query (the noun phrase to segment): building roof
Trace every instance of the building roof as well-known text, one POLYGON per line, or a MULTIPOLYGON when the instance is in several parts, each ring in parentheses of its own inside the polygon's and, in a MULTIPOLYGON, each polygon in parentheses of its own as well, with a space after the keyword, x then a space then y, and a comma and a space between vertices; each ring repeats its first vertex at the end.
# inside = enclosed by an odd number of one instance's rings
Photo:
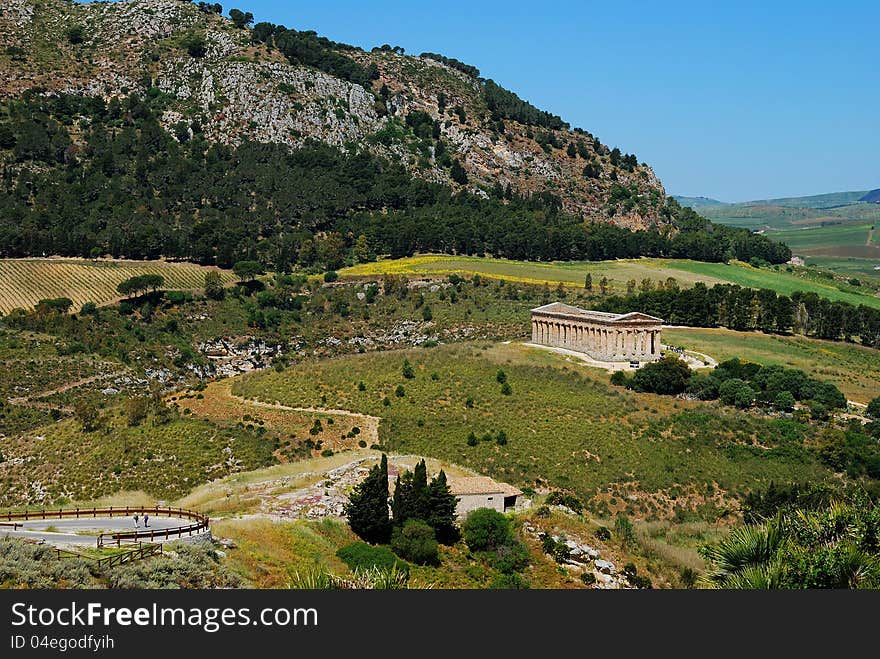
POLYGON ((640 312, 633 312, 622 314, 583 309, 570 305, 558 302, 553 302, 530 310, 534 313, 565 316, 585 320, 598 321, 607 323, 648 322, 662 324, 663 320, 640 312))
POLYGON ((520 490, 506 483, 499 483, 488 477, 484 476, 477 476, 473 477, 466 477, 450 478, 448 482, 452 494, 457 495, 490 494, 500 494, 506 496, 517 496, 523 494, 520 490))

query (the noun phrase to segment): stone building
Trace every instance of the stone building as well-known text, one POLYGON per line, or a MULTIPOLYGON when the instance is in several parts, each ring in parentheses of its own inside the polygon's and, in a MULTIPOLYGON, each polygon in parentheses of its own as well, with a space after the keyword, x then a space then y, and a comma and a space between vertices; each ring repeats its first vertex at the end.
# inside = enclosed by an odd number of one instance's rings
POLYGON ((522 492, 509 484, 497 482, 488 477, 482 476, 468 477, 450 478, 448 484, 451 492, 457 498, 456 515, 461 518, 465 517, 470 511, 480 508, 490 508, 503 513, 514 508, 522 492))
POLYGON ((570 305, 554 302, 532 310, 532 343, 563 348, 585 353, 595 359, 603 361, 652 361, 660 358, 662 319, 638 312, 618 314, 581 309, 570 305))

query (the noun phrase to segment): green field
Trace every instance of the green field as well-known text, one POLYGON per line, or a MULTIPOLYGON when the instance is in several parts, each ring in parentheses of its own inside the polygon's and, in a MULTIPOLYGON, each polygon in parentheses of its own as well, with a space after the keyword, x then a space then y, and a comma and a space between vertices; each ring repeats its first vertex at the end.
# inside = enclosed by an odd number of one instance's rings
POLYGON ((880 351, 851 344, 811 339, 801 336, 787 336, 771 335, 754 332, 739 332, 723 329, 664 329, 662 335, 664 344, 684 347, 708 354, 720 361, 735 357, 763 364, 777 364, 800 369, 820 379, 832 382, 851 400, 865 403, 880 394, 880 351))
POLYGON ((408 258, 362 264, 339 271, 342 276, 376 276, 384 274, 425 275, 458 274, 464 276, 479 275, 515 281, 534 283, 563 284, 583 287, 585 275, 589 273, 592 278, 594 292, 598 291, 600 278, 607 277, 610 283, 609 290, 618 293, 625 292, 628 279, 638 282, 645 278, 661 282, 672 276, 684 287, 697 282, 713 283, 732 283, 753 288, 769 288, 787 296, 795 291, 813 292, 830 299, 880 308, 880 299, 870 290, 861 291, 844 283, 831 280, 820 280, 811 273, 801 270, 788 271, 764 268, 760 269, 736 261, 729 264, 670 259, 642 259, 595 262, 563 262, 541 263, 484 258, 436 255, 421 255, 408 258))
MULTIPOLYGON (((844 253, 845 248, 863 248, 867 246, 869 234, 873 226, 872 224, 847 224, 816 227, 793 228, 773 231, 767 234, 774 239, 784 242, 798 255, 807 255, 835 249, 840 254, 844 253)), ((880 250, 877 250, 878 259, 880 259, 880 250)))
POLYGON ((802 447, 803 438, 812 432, 808 427, 788 421, 772 420, 714 405, 686 403, 669 398, 635 394, 607 385, 607 373, 572 365, 559 356, 513 344, 450 344, 435 348, 358 355, 293 367, 285 371, 247 375, 237 379, 232 392, 246 397, 289 405, 346 409, 381 417, 378 436, 388 450, 431 456, 454 462, 509 482, 533 486, 543 484, 572 489, 596 507, 606 505, 645 518, 668 516, 671 505, 700 507, 717 496, 781 480, 823 480, 831 475, 802 447), (504 396, 495 373, 504 369, 513 392, 504 396), (416 370, 414 379, 404 379, 401 370, 404 359, 409 359, 416 370), (503 429, 509 442, 499 446, 496 439, 503 429), (479 440, 474 447, 466 443, 472 431, 479 440), (396 395, 397 385, 403 386, 403 396, 396 395))
POLYGON ((672 261, 670 267, 683 270, 695 275, 722 280, 745 287, 773 289, 779 294, 788 295, 796 291, 812 292, 832 300, 846 302, 855 305, 863 304, 875 308, 880 308, 880 300, 871 288, 854 287, 840 281, 819 279, 814 273, 800 269, 790 272, 765 268, 756 268, 740 263, 723 264, 688 261, 672 261))

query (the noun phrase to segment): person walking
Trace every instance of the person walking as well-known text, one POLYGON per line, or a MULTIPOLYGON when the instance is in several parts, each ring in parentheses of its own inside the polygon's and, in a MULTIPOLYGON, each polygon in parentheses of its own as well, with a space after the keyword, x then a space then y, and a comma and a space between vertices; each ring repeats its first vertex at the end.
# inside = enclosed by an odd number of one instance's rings
POLYGON ((136 527, 138 527, 139 517, 139 515, 136 511, 133 516, 134 522, 136 527))
POLYGON ((147 527, 148 525, 148 520, 149 518, 147 513, 145 513, 144 516, 144 527, 147 527))

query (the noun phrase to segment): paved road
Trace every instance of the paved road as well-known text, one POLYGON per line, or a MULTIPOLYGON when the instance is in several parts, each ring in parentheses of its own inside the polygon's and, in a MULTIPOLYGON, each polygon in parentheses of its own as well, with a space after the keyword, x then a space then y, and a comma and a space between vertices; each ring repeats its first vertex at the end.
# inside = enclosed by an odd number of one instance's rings
MULTIPOLYGON (((0 526, 0 537, 32 538, 56 545, 96 545, 96 536, 100 533, 135 531, 134 520, 130 517, 95 518, 34 520, 19 522, 21 526, 14 530, 9 526, 0 526)), ((161 530, 189 525, 193 521, 172 517, 151 517, 147 529, 161 530)), ((136 530, 145 530, 142 517, 136 530)))

